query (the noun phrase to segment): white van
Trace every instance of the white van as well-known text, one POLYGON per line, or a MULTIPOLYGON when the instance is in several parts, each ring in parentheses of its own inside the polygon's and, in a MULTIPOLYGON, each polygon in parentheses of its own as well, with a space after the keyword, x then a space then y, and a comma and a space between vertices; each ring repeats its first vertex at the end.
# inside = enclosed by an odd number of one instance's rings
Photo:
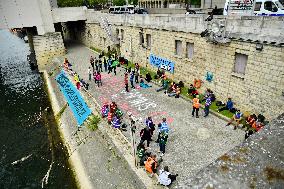
POLYGON ((127 5, 123 6, 113 6, 109 8, 109 13, 116 14, 134 14, 134 6, 132 5, 125 6, 127 5))
POLYGON ((254 13, 255 15, 272 16, 284 16, 284 8, 282 4, 277 0, 256 0, 255 2, 254 13))
MULTIPOLYGON (((255 0, 254 9, 253 15, 266 16, 284 16, 284 6, 278 1, 280 0, 255 0)), ((231 0, 226 0, 226 3, 225 3, 223 15, 228 15, 229 5, 230 1, 231 0)), ((236 1, 232 0, 231 1, 235 3, 240 1, 236 1)), ((242 6, 238 9, 242 10, 242 6)), ((243 12, 240 12, 240 16, 242 13, 243 12)), ((234 7, 235 8, 236 8, 235 4, 234 7)), ((245 9, 244 5, 243 8, 245 9)), ((251 5, 252 7, 252 4, 251 5)))

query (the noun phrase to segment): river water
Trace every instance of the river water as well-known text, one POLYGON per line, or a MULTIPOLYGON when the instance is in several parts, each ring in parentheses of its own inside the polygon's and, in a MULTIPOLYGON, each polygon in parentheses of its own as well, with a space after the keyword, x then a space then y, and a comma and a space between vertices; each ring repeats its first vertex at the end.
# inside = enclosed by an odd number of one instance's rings
POLYGON ((68 159, 66 149, 61 143, 52 111, 41 75, 35 71, 32 71, 26 59, 30 47, 21 39, 6 30, 0 30, 0 189, 17 188, 49 188, 76 188, 76 185, 73 173, 68 164, 68 159))

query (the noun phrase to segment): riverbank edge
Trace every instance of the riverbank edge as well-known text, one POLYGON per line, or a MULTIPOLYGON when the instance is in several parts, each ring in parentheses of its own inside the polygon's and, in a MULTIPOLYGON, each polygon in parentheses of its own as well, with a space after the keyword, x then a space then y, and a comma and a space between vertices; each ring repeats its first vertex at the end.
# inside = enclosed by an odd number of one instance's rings
MULTIPOLYGON (((139 168, 135 167, 134 158, 133 158, 131 145, 130 143, 121 132, 108 126, 107 122, 104 120, 102 120, 98 127, 99 131, 111 141, 115 149, 114 150, 122 157, 123 157, 128 166, 131 171, 141 182, 146 189, 163 188, 158 186, 156 179, 150 178, 147 174, 143 168, 139 168)), ((63 128, 68 128, 68 124, 64 120, 60 118, 58 125, 58 129, 61 138, 67 149, 68 153, 70 157, 68 161, 69 161, 71 168, 73 168, 74 176, 78 187, 84 189, 95 188, 89 178, 85 170, 81 157, 84 154, 79 154, 77 150, 74 150, 68 142, 69 135, 70 135, 68 131, 63 128)), ((51 81, 52 77, 49 77, 47 70, 43 70, 43 76, 45 84, 47 88, 48 94, 53 111, 55 117, 59 113, 62 107, 60 107, 59 103, 54 90, 58 90, 52 87, 51 81)), ((98 109, 98 104, 94 98, 85 97, 89 95, 87 91, 80 91, 81 95, 88 105, 94 115, 98 115, 97 107, 98 109)))
MULTIPOLYGON (((80 188, 85 189, 89 189, 93 188, 91 181, 87 178, 89 178, 86 173, 83 167, 84 167, 80 157, 79 153, 73 149, 72 148, 70 144, 66 140, 68 133, 64 128, 66 128, 67 124, 63 119, 59 119, 57 124, 61 124, 62 125, 61 127, 58 125, 57 128, 59 132, 62 142, 63 142, 67 149, 69 158, 68 161, 71 167, 71 170, 73 170, 73 174, 75 178, 77 187, 80 188)), ((61 108, 58 101, 53 88, 51 84, 50 78, 46 70, 42 70, 44 80, 47 90, 49 99, 53 110, 54 116, 55 116, 60 112, 61 108)))

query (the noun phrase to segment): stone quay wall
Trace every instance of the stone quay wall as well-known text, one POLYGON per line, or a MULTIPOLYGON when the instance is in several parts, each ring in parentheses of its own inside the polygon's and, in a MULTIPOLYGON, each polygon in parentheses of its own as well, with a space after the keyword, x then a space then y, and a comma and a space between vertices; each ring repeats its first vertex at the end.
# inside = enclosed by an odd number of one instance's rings
POLYGON ((42 71, 45 69, 46 65, 51 63, 51 61, 54 57, 61 56, 65 54, 65 49, 63 41, 63 39, 60 32, 51 32, 43 35, 39 35, 33 36, 33 44, 37 62, 39 70, 42 71))
POLYGON ((175 62, 175 71, 173 75, 169 74, 176 81, 182 80, 187 86, 196 79, 200 79, 203 81, 200 92, 202 92, 207 88, 212 89, 216 95, 217 99, 224 101, 230 96, 233 100, 237 108, 253 113, 261 113, 269 119, 274 118, 283 113, 284 107, 284 99, 283 95, 284 85, 284 56, 283 37, 284 27, 283 23, 284 18, 278 17, 241 17, 227 18, 226 25, 231 36, 233 36, 232 41, 226 44, 212 44, 200 36, 200 33, 205 30, 207 24, 204 20, 204 17, 196 16, 190 18, 186 17, 153 16, 97 15, 94 12, 89 14, 84 28, 75 28, 76 38, 87 46, 94 47, 104 50, 109 46, 113 45, 103 28, 100 25, 100 16, 107 16, 112 28, 113 33, 120 39, 120 47, 121 55, 132 61, 150 69, 158 70, 149 64, 148 58, 151 53, 175 62), (237 54, 247 57, 244 74, 236 73, 234 70, 237 54), (190 42, 193 46, 193 56, 190 58, 186 58, 187 50, 186 44, 190 42), (209 82, 204 79, 207 72, 213 73, 213 81, 209 82), (181 41, 181 46, 179 55, 176 54, 176 40, 181 41), (256 43, 260 43, 264 46, 262 50, 256 50, 256 43), (144 37, 144 45, 140 44, 141 32, 144 37), (147 36, 151 36, 149 40, 151 44, 147 46, 147 36))

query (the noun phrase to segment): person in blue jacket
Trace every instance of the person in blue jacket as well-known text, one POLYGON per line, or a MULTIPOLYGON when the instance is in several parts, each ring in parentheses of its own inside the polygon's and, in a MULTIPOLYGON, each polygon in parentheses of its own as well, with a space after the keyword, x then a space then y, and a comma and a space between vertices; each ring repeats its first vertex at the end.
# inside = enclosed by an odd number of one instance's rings
POLYGON ((218 109, 218 112, 220 112, 224 110, 228 110, 233 113, 235 113, 234 103, 233 102, 231 98, 228 98, 228 100, 226 104, 227 105, 223 107, 218 109))

